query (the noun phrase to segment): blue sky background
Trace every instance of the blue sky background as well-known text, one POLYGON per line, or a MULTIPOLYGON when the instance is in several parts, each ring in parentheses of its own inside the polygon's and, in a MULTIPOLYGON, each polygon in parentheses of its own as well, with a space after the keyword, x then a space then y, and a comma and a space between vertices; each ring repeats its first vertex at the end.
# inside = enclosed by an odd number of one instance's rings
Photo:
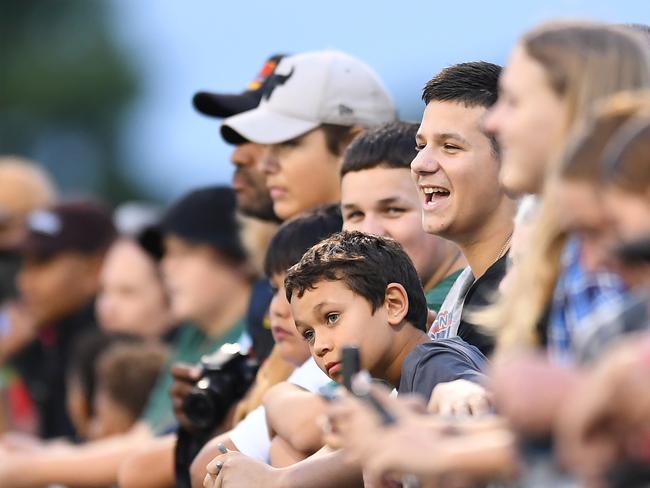
POLYGON ((615 22, 650 23, 650 5, 647 1, 561 0, 531 1, 497 0, 493 2, 416 0, 383 1, 267 1, 229 2, 218 0, 112 0, 113 14, 111 22, 117 39, 142 78, 142 93, 125 116, 122 141, 123 160, 133 162, 125 171, 158 198, 167 201, 197 185, 229 182, 232 171, 228 160, 231 149, 219 137, 217 120, 202 116, 191 107, 191 96, 200 89, 238 93, 255 75, 269 54, 280 52, 290 53, 327 48, 342 49, 366 61, 378 72, 393 95, 403 119, 416 120, 421 114, 420 91, 425 82, 442 67, 454 63, 481 59, 503 64, 518 36, 540 21, 561 17, 594 19, 615 22))

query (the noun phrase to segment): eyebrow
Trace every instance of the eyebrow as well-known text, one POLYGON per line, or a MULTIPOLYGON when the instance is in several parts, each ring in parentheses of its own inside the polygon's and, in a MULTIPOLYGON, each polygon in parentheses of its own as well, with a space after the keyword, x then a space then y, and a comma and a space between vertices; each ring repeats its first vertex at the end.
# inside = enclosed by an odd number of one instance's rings
MULTIPOLYGON (((375 204, 379 206, 383 206, 403 201, 400 196, 392 196, 378 200, 375 204)), ((349 203, 341 205, 345 209, 354 209, 359 208, 359 205, 355 203, 349 203)))
POLYGON ((434 138, 438 141, 440 141, 448 139, 455 139, 464 144, 469 145, 470 145, 469 141, 468 141, 460 135, 461 134, 450 132, 446 132, 448 133, 443 133, 435 134, 434 138))

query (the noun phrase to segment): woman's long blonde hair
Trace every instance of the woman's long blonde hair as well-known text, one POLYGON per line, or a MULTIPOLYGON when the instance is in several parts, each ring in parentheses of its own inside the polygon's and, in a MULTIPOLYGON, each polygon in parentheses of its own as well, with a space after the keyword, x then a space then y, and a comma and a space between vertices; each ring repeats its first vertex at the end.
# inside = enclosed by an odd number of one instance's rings
MULTIPOLYGON (((527 33, 520 42, 526 53, 543 67, 551 88, 566 104, 564 126, 565 142, 569 140, 578 122, 589 115, 594 103, 620 91, 650 88, 650 52, 648 39, 631 27, 616 26, 582 22, 556 22, 543 25, 527 33)), ((488 328, 498 331, 498 350, 516 347, 539 346, 541 338, 537 327, 549 306, 561 267, 560 259, 567 240, 566 234, 559 224, 556 194, 558 165, 565 147, 559 147, 549 163, 543 191, 543 197, 535 228, 532 233, 529 253, 514 270, 513 284, 495 305, 488 328)))

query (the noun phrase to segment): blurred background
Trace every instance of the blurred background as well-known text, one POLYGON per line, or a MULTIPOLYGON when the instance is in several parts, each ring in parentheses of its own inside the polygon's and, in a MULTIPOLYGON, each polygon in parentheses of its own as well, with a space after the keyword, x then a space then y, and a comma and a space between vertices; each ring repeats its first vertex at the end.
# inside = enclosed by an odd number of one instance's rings
POLYGON ((379 73, 394 97, 403 118, 417 120, 421 113, 420 91, 424 83, 441 68, 452 63, 481 59, 503 64, 518 36, 539 21, 560 17, 585 18, 617 22, 650 23, 650 9, 646 0, 537 0, 533 1, 497 0, 492 2, 413 0, 362 2, 331 0, 327 2, 268 1, 228 2, 216 0, 51 0, 0 0, 0 154, 18 154, 45 164, 67 196, 97 194, 113 204, 136 198, 167 202, 196 185, 230 182, 229 147, 219 138, 219 121, 201 116, 191 106, 192 95, 199 90, 238 92, 253 78, 269 54, 332 48, 344 50, 365 60, 379 73))

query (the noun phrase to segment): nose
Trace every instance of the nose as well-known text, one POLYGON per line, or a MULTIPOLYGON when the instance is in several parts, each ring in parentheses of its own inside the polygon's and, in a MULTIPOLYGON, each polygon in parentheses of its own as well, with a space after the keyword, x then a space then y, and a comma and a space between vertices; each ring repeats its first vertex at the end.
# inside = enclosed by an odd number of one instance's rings
POLYGON ((271 174, 276 173, 279 168, 279 160, 276 152, 271 145, 265 152, 265 153, 261 159, 260 166, 261 170, 266 174, 271 174))
POLYGON ((270 304, 269 308, 269 312, 271 317, 286 318, 290 315, 290 306, 284 294, 284 290, 278 290, 273 297, 270 304))
POLYGON ((233 164, 238 167, 244 167, 252 165, 254 161, 250 153, 247 149, 247 144, 243 144, 236 146, 231 155, 230 159, 233 164))
POLYGON ((376 216, 371 214, 369 215, 367 214, 363 220, 358 225, 357 230, 358 230, 364 233, 382 237, 390 237, 387 232, 380 219, 376 216))
POLYGON ((333 346, 326 333, 325 334, 322 330, 321 333, 317 335, 314 331, 315 336, 313 349, 316 356, 321 358, 333 351, 333 346))
POLYGON ((501 118, 502 108, 502 103, 496 102, 488 111, 483 121, 483 128, 485 132, 491 135, 496 136, 499 131, 501 118))
POLYGON ((413 175, 415 176, 434 173, 438 171, 440 167, 433 154, 431 150, 424 148, 418 153, 411 163, 411 170, 413 175))

